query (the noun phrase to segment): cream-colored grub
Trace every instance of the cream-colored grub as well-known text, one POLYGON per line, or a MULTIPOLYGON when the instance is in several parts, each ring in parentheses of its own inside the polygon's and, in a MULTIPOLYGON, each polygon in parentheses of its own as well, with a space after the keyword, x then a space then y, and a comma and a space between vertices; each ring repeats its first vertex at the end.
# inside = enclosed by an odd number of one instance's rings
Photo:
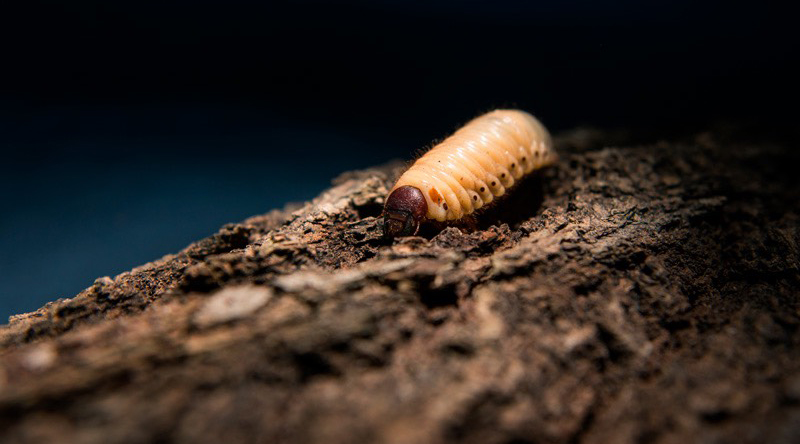
POLYGON ((450 221, 460 219, 501 196, 521 178, 532 171, 554 163, 557 158, 548 132, 538 120, 528 113, 520 110, 495 110, 474 119, 422 156, 402 175, 389 193, 402 186, 411 186, 420 190, 427 201, 427 218, 439 221, 450 221))

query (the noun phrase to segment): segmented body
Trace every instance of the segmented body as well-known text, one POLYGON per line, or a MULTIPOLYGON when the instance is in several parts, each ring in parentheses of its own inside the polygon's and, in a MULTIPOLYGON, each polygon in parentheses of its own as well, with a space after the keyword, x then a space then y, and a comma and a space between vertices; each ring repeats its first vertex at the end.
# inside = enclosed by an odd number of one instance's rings
POLYGON ((541 123, 530 114, 517 110, 495 110, 474 119, 422 156, 402 175, 389 193, 403 186, 415 187, 421 191, 427 202, 427 218, 439 221, 457 220, 488 204, 502 195, 526 174, 555 162, 557 158, 553 150, 550 135, 541 123))

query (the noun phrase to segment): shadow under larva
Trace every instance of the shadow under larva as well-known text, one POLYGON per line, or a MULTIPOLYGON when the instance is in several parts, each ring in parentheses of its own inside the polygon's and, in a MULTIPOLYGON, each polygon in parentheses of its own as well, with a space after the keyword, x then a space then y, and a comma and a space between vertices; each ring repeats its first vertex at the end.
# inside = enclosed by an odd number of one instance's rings
POLYGON ((544 175, 539 171, 535 171, 523 178, 513 191, 503 196, 487 208, 483 209, 476 216, 477 223, 476 228, 484 230, 493 225, 507 224, 513 229, 517 227, 522 223, 536 216, 540 210, 544 199, 544 175))

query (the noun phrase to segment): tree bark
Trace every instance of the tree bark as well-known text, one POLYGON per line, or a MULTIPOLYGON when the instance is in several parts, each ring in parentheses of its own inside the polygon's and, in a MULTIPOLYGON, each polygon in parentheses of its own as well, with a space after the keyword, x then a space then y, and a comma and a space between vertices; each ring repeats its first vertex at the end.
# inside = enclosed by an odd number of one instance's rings
POLYGON ((0 442, 98 443, 182 442, 193 443, 455 443, 800 442, 800 235, 796 154, 780 144, 743 142, 724 131, 682 140, 637 145, 598 131, 577 130, 555 138, 561 161, 479 216, 477 230, 429 228, 422 236, 385 241, 379 216, 385 195, 403 166, 398 163, 343 175, 333 186, 311 202, 231 224, 181 251, 112 278, 103 277, 72 299, 51 302, 36 312, 14 316, 0 331, 0 442))

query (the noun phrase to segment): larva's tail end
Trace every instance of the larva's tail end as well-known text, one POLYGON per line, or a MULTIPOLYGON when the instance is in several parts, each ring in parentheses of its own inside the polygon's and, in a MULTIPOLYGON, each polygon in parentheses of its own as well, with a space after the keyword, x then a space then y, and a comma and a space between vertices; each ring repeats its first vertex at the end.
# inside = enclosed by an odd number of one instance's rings
POLYGON ((549 166, 551 166, 557 164, 559 160, 559 157, 555 150, 551 147, 547 152, 545 160, 544 165, 549 166))
POLYGON ((544 143, 546 148, 543 165, 546 166, 552 166, 558 163, 560 159, 558 154, 555 149, 552 137, 548 131, 542 126, 542 130, 544 131, 544 143))

